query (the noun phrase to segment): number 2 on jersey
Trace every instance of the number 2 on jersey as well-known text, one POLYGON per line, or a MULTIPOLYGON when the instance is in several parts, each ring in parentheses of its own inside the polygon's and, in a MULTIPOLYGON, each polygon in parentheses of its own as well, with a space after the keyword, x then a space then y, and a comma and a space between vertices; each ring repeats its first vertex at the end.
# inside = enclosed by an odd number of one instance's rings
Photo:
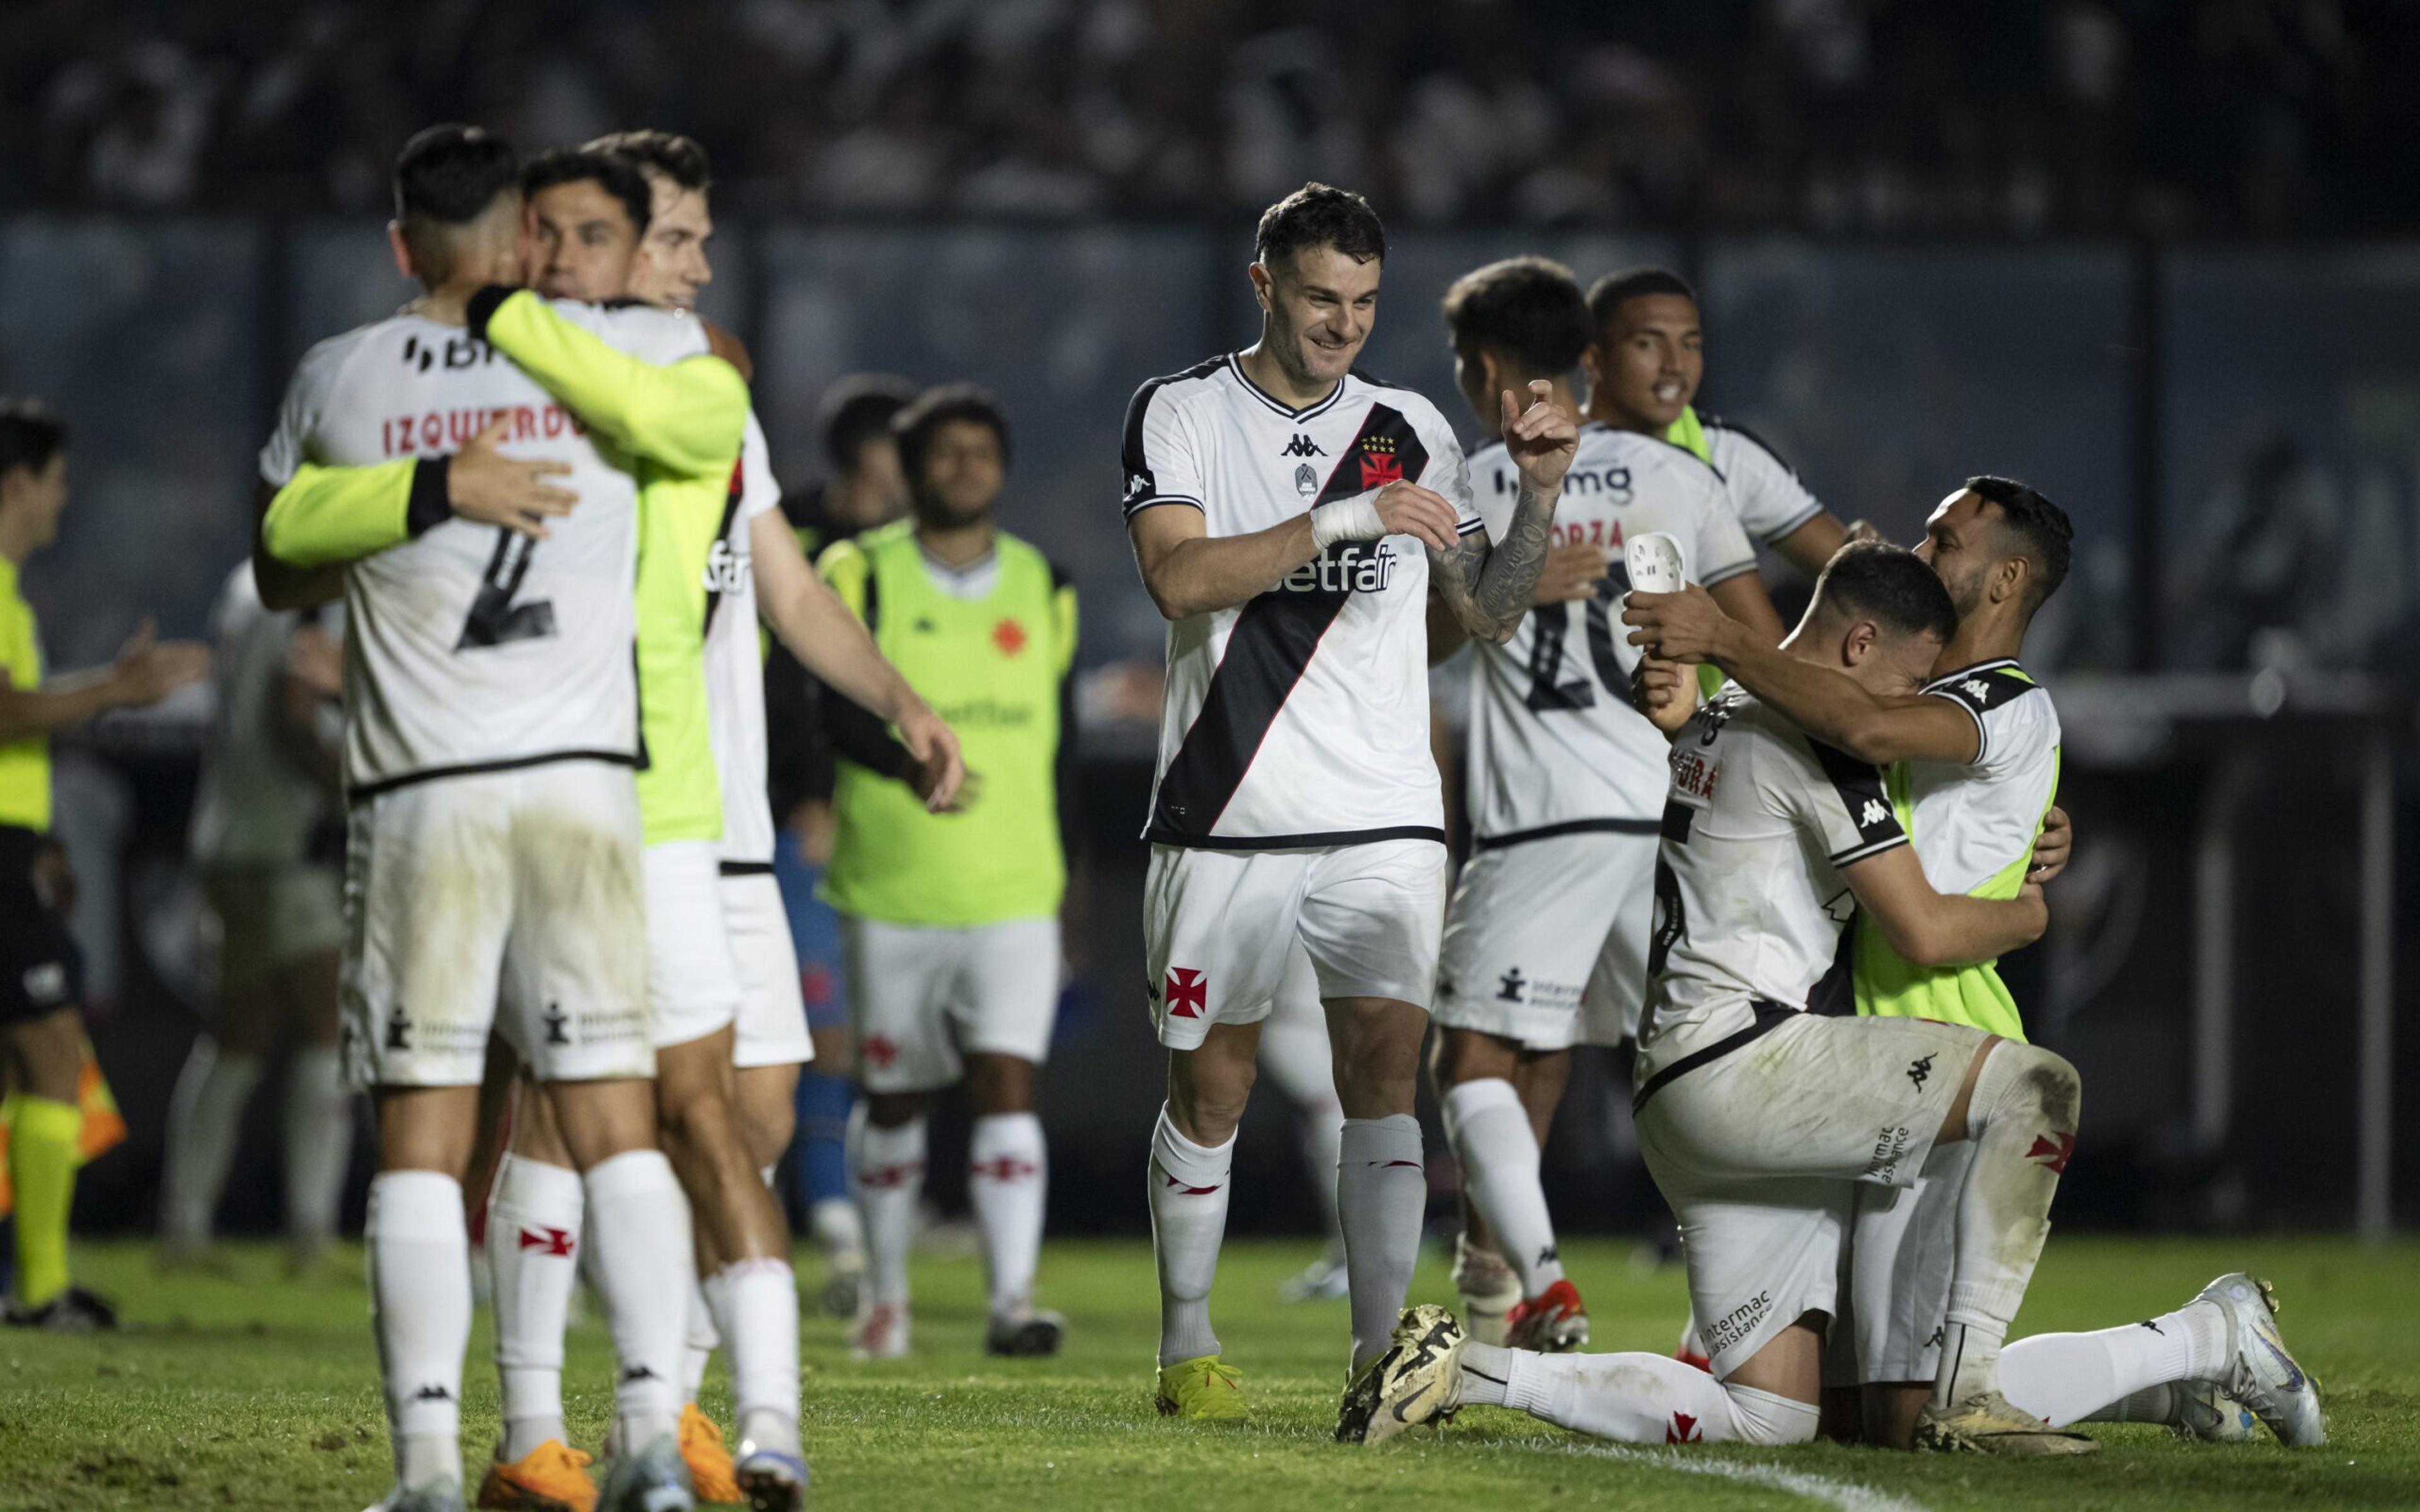
POLYGON ((553 637, 557 631, 551 600, 536 599, 515 603, 515 597, 523 582, 537 543, 532 538, 497 526, 499 539, 455 647, 456 653, 529 640, 553 637))

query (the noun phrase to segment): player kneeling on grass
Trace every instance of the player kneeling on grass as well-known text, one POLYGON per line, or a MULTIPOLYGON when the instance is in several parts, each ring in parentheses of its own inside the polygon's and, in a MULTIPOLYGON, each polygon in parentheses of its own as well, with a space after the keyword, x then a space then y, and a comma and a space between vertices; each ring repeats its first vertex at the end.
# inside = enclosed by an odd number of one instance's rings
POLYGON ((956 812, 935 814, 916 794, 914 762, 871 717, 834 694, 826 704, 840 761, 834 795, 835 839, 824 892, 843 917, 843 949, 867 1112, 855 1156, 871 1273, 852 1351, 861 1359, 902 1358, 910 1348, 907 1256, 925 1165, 927 1110, 933 1093, 964 1079, 974 1113, 968 1177, 990 1290, 986 1351, 1013 1357, 1057 1353, 1064 1319, 1031 1301, 1046 1208, 1046 1149, 1033 1089, 1054 1026, 1062 961, 1059 911, 1067 874, 1060 820, 1074 730, 1065 696, 1077 640, 1075 590, 1040 552, 994 523, 1010 452, 1005 412, 984 392, 963 384, 931 390, 895 417, 893 432, 911 494, 913 517, 832 548, 819 568, 902 674, 960 733, 969 777, 956 812))
MULTIPOLYGON (((1941 896, 1929 887, 1874 768, 1812 741, 1745 693, 1728 687, 1678 731, 1657 878, 1657 917, 1634 1106, 1643 1154, 1683 1230, 1693 1303, 1712 1353, 1712 1374, 1657 1354, 1546 1355, 1471 1344, 1443 1308, 1411 1308, 1399 1326, 1360 1438, 1379 1440, 1464 1403, 1511 1406, 1573 1428, 1628 1442, 1806 1443, 1817 1432, 1823 1328, 1834 1309, 1844 1228, 1856 1181, 1907 1185, 1935 1144, 1972 1139, 1976 1152, 1962 1194, 1942 1377, 1916 1431, 1931 1445, 2034 1454, 2079 1453, 2092 1446, 2008 1405, 1997 1387, 1996 1356, 2048 1233, 2048 1210, 2076 1131, 2082 1089, 2074 1070, 2055 1055, 1964 1027, 1908 1020, 1823 1018, 1803 1012, 1808 993, 1831 963, 1852 904, 1866 911, 1907 959, 1930 964, 1988 959, 2038 938, 2048 918, 2039 887, 2006 901, 1941 896)), ((1906 695, 1924 683, 1957 618, 1942 582, 1914 554, 1870 543, 1836 555, 1787 650, 1843 671, 1878 696, 1906 695)), ((1656 722, 1669 730, 1694 684, 1666 663, 1642 670, 1656 722)))

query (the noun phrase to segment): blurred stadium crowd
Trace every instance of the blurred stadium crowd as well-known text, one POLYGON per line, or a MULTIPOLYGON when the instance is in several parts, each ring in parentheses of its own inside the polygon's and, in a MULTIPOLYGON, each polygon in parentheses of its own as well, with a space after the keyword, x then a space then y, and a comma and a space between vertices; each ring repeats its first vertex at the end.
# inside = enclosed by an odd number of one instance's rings
POLYGON ((436 0, 411 7, 311 0, 203 7, 166 0, 18 0, 0 34, 0 134, 25 147, 0 164, 0 205, 376 208, 394 145, 428 118, 484 120, 524 141, 576 141, 641 119, 715 142, 724 207, 752 212, 1190 215, 1262 204, 1316 172, 1361 187, 1398 219, 1858 232, 2369 232, 2420 225, 2420 202, 2373 189, 2420 177, 2420 100, 2400 85, 2420 50, 2420 8, 2389 0, 436 0))

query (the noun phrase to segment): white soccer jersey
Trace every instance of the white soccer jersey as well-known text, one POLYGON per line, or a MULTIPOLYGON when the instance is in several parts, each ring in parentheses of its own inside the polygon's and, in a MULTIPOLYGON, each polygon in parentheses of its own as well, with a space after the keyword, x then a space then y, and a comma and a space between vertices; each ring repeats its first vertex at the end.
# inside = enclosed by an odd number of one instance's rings
MULTIPOLYGON (((1171 623, 1167 635, 1168 673, 1148 839, 1158 844, 1242 849, 1342 844, 1399 838, 1444 840, 1441 791, 1430 748, 1425 620, 1429 568, 1419 541, 1401 533, 1373 542, 1338 543, 1249 603, 1171 623)), ((1320 402, 1296 410, 1262 393, 1229 355, 1141 386, 1129 408, 1123 450, 1125 515, 1152 506, 1199 508, 1213 538, 1247 534, 1398 479, 1414 481, 1455 503, 1465 535, 1484 528, 1472 505, 1466 462, 1450 427, 1424 397, 1352 373, 1320 402)))
POLYGON ((284 749, 277 735, 279 687, 292 636, 304 618, 299 611, 271 612, 259 599, 252 567, 248 561, 231 572, 212 613, 212 709, 200 764, 189 838, 189 856, 200 868, 289 866, 305 860, 314 828, 332 816, 331 794, 284 749))
POLYGON ((1975 717, 1978 729, 1979 753, 1973 764, 1907 763, 1905 781, 1913 817, 1913 841, 1929 883, 1943 895, 1967 894, 2030 856, 2040 822, 2056 791, 2062 735, 2058 717, 2048 694, 2013 660, 1998 660, 1951 671, 1928 684, 1923 692, 1957 702, 1975 717))
POLYGON ((780 503, 780 489, 772 472, 765 433, 752 410, 744 432, 733 501, 707 565, 708 615, 705 649, 710 737, 721 779, 724 827, 719 852, 722 862, 769 867, 775 840, 767 785, 767 741, 762 642, 752 575, 752 525, 780 503))
MULTIPOLYGON (((576 756, 635 763, 640 743, 632 657, 636 482, 625 457, 605 455, 562 405, 500 353, 454 328, 407 313, 318 344, 300 363, 258 465, 267 484, 281 487, 303 462, 355 466, 455 452, 500 413, 514 418, 508 455, 569 463, 566 486, 580 501, 540 541, 456 518, 354 563, 346 571, 346 771, 349 794, 357 797, 424 778, 576 756)), ((555 301, 553 309, 625 352, 666 365, 707 350, 703 329, 690 317, 635 306, 609 310, 555 301)))
POLYGON ((1787 463, 1747 428, 1714 415, 1700 414, 1699 419, 1708 450, 1708 461, 1723 478, 1733 508, 1748 535, 1767 546, 1790 535, 1824 509, 1787 463))
MULTIPOLYGON (((1467 785, 1475 842, 1486 847, 1589 829, 1628 830, 1655 824, 1665 806, 1669 743, 1630 702, 1630 679, 1639 657, 1619 618, 1619 598, 1629 588, 1621 552, 1630 534, 1665 532, 1680 541, 1689 579, 1710 585, 1755 570, 1755 553, 1730 507, 1719 477, 1695 455, 1664 440, 1592 423, 1583 427, 1554 517, 1554 544, 1596 546, 1610 553, 1610 570, 1593 601, 1539 606, 1523 618, 1510 642, 1477 644, 1471 669, 1472 711, 1467 785)), ((1469 467, 1480 513, 1497 539, 1508 529, 1520 488, 1517 470, 1499 441, 1474 454, 1469 467)))
POLYGON ((1753 1023, 1752 1000, 1799 1010, 1834 961, 1841 929, 1854 908, 1838 869, 1907 842, 1877 769, 1813 741, 1732 684, 1699 709, 1670 748, 1671 792, 1657 874, 1656 924, 1650 949, 1650 981, 1641 1043, 1677 1033, 1691 1044, 1730 1034, 1753 1023))

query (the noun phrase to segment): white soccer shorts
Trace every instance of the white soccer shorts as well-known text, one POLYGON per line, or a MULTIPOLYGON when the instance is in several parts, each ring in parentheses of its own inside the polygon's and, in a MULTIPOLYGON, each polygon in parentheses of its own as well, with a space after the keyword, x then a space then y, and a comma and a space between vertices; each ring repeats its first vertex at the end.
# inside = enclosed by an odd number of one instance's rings
POLYGON ((964 1077, 964 1054, 1003 1054, 1037 1064, 1046 1062, 1056 1016, 1062 972, 1061 926, 1056 916, 960 927, 923 926, 842 916, 842 943, 848 1001, 856 1029, 861 1080, 869 1092, 922 1092, 953 1085, 964 1077))
POLYGON ((780 888, 770 871, 726 873, 720 880, 723 917, 740 995, 736 1027, 733 1061, 740 1069, 802 1064, 814 1058, 802 996, 799 967, 780 888))
POLYGON ((1586 831, 1478 850, 1465 865, 1447 911, 1434 1014, 1438 1025, 1496 1035, 1533 1051, 1555 1051, 1584 1043, 1612 1046, 1635 1033, 1646 982, 1646 954, 1652 925, 1653 874, 1661 838, 1650 832, 1586 831))
POLYGON ((741 989, 724 914, 720 864, 714 841, 670 841, 645 846, 644 862, 646 915, 647 992, 653 1043, 659 1049, 689 1043, 733 1025, 739 1010, 741 989))
POLYGON ((1147 987, 1160 1043, 1173 1050, 1197 1048, 1212 1024, 1249 1024, 1266 1018, 1296 940, 1308 951, 1322 999, 1348 996, 1388 998, 1427 1008, 1434 986, 1442 926, 1447 852, 1433 841, 1394 840, 1325 848, 1236 851, 1154 846, 1145 894, 1147 987))
POLYGON ((1825 1385, 1933 1381, 1944 1334, 1955 1256, 1957 1210, 1975 1149, 1971 1140, 1931 1149, 1913 1187, 1888 1188, 1861 1183, 1855 1190, 1845 1273, 1848 1283, 1825 1358, 1825 1385))
POLYGON ((1646 1164, 1680 1223, 1695 1313, 1717 1379, 1728 1376, 1806 1312, 1836 1313, 1839 1262, 1858 1185, 1906 1186, 1919 1171, 1984 1034, 1979 1030, 1911 1019, 1829 1018, 1769 1008, 1756 1036, 1705 1060, 1682 1034, 1662 1034, 1641 1050, 1635 1121, 1646 1164))
POLYGON ((344 1036, 347 1072, 357 1086, 474 1086, 480 1083, 489 1031, 501 1032, 539 1081, 652 1077, 639 816, 629 769, 606 763, 568 761, 425 780, 361 799, 350 810, 345 887, 344 1036))

